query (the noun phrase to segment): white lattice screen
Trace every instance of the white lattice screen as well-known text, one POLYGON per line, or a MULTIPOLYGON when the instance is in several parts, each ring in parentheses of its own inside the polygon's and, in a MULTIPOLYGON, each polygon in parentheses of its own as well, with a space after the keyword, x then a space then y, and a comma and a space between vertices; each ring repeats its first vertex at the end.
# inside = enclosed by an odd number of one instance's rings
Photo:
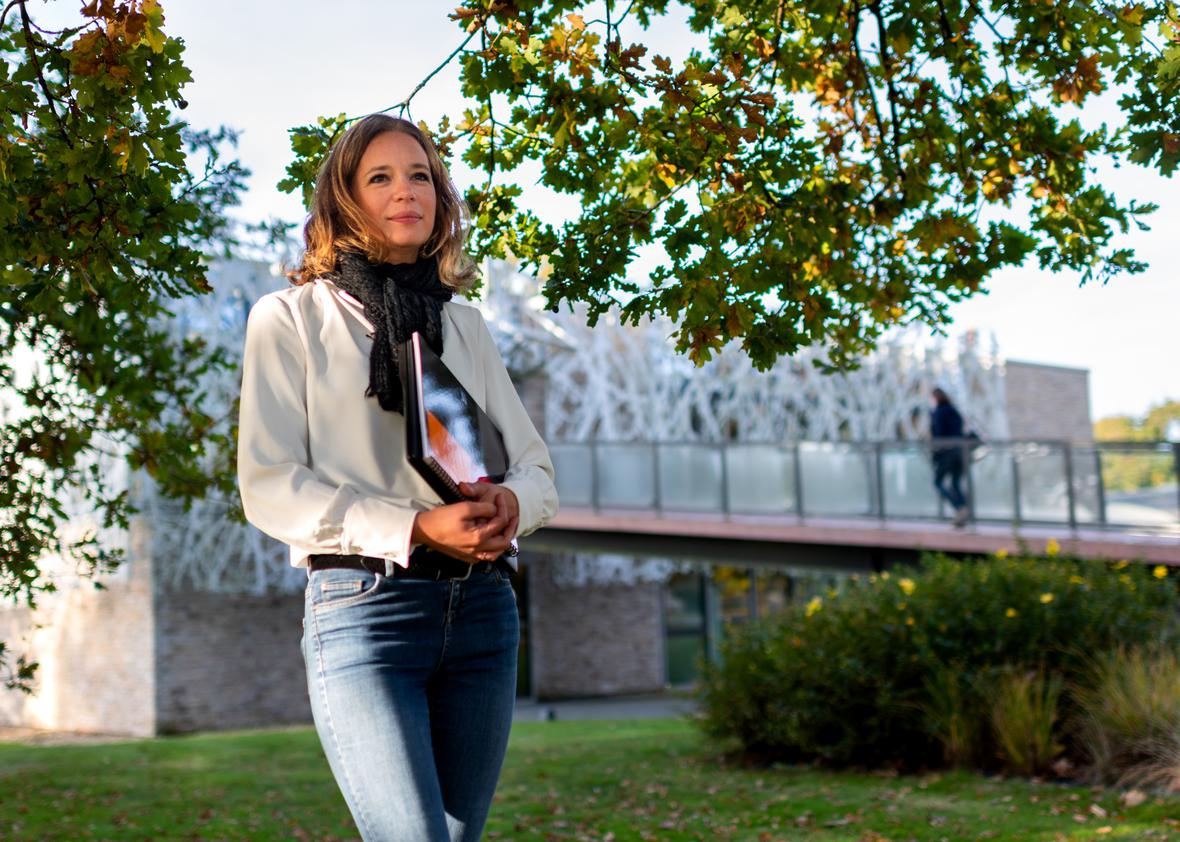
MULTIPOLYGON (((854 372, 823 377, 810 363, 824 352, 811 349, 760 374, 733 344, 700 369, 672 351, 670 322, 655 319, 636 326, 620 326, 616 317, 606 316, 591 330, 577 311, 543 312, 534 282, 501 263, 488 266, 490 291, 482 306, 510 370, 518 379, 544 374, 548 379, 545 404, 546 436, 550 441, 754 441, 910 439, 924 435, 931 387, 938 384, 952 395, 972 424, 993 439, 1007 436, 1003 368, 993 347, 985 352, 970 341, 953 348, 913 332, 892 338, 854 372)), ((133 480, 148 534, 155 581, 162 588, 193 587, 209 591, 259 594, 301 589, 306 581, 303 572, 289 567, 283 546, 227 515, 236 502, 211 498, 186 509, 159 496, 145 478, 133 480)), ((214 294, 178 304, 173 325, 179 335, 196 333, 239 357, 248 309, 259 296, 287 284, 274 266, 249 260, 219 263, 210 274, 214 294)), ((232 404, 239 384, 236 371, 205 383, 214 414, 232 404)), ((657 559, 647 566, 614 562, 609 563, 612 579, 662 578, 672 563, 657 559)), ((598 565, 574 559, 567 578, 571 583, 595 580, 598 565)))

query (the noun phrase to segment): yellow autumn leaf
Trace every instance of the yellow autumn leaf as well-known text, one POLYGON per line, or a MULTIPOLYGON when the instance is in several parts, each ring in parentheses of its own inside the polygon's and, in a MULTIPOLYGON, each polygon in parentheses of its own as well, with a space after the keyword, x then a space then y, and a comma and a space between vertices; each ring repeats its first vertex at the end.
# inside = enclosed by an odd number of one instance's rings
POLYGON ((656 177, 665 184, 668 188, 672 189, 676 187, 676 181, 675 176, 678 171, 674 165, 663 163, 659 163, 654 170, 656 177))
POLYGON ((121 172, 126 172, 129 164, 129 156, 130 148, 129 139, 124 136, 120 141, 114 144, 111 148, 112 152, 117 156, 120 169, 121 172))
POLYGON ((143 39, 154 53, 161 53, 165 47, 166 37, 163 31, 164 16, 163 11, 158 0, 144 0, 142 12, 146 18, 143 39))

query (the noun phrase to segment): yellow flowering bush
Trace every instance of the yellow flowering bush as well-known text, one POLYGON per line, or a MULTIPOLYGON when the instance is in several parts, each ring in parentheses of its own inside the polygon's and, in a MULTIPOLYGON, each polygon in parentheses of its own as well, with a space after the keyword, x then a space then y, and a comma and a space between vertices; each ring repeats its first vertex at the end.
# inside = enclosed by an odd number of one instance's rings
MULTIPOLYGON (((703 730, 714 737, 736 741, 758 758, 862 766, 897 765, 915 767, 968 761, 992 767, 1005 753, 999 750, 986 693, 1012 670, 1040 669, 1063 680, 1065 709, 1084 658, 1130 640, 1180 639, 1176 621, 1179 604, 1175 576, 1158 577, 1146 564, 1111 565, 1063 558, 987 557, 963 561, 931 554, 919 566, 847 581, 831 595, 801 603, 774 617, 733 629, 720 646, 720 661, 705 666, 700 691, 703 730), (955 728, 956 757, 947 752, 947 727, 955 728), (977 724, 964 732, 964 718, 973 716, 977 724), (963 746, 961 733, 972 733, 971 744, 963 746)), ((1052 741, 1071 747, 1068 734, 1053 734, 1052 741)))

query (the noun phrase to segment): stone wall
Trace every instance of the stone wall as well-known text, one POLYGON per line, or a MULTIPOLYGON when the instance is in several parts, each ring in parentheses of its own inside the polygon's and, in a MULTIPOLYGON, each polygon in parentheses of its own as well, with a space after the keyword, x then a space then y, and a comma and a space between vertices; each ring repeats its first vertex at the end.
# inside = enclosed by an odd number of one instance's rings
POLYGON ((593 585, 576 587, 558 586, 553 580, 553 558, 538 553, 529 557, 529 612, 533 693, 539 700, 661 691, 665 685, 665 650, 661 602, 663 585, 658 583, 593 585))
MULTIPOLYGON (((29 643, 29 636, 32 629, 32 611, 24 606, 10 606, 6 604, 0 611, 0 639, 6 646, 5 657, 10 669, 15 663, 18 656, 28 653, 29 643)), ((30 697, 18 691, 0 689, 0 726, 24 726, 27 722, 30 697)))
POLYGON ((243 596, 191 591, 159 593, 156 599, 156 648, 157 658, 156 713, 158 733, 247 728, 290 723, 310 723, 311 716, 300 644, 303 595, 243 596))
POLYGON ((90 581, 71 582, 63 591, 42 597, 36 611, 17 606, 0 609, 0 639, 8 645, 11 659, 23 653, 40 663, 32 694, 0 689, 0 725, 75 732, 146 736, 163 733, 259 727, 273 724, 310 723, 311 716, 300 649, 302 594, 271 596, 236 596, 193 591, 162 591, 153 584, 150 566, 142 557, 127 562, 97 590, 90 581))
POLYGON ((142 560, 131 560, 113 576, 105 578, 105 590, 97 590, 89 580, 70 584, 61 592, 40 598, 37 610, 13 607, 0 611, 0 631, 12 654, 26 653, 40 664, 35 680, 34 694, 0 688, 0 724, 49 730, 150 736, 156 733, 155 710, 154 637, 150 566, 142 560))
POLYGON ((1008 361, 1005 365, 1005 385, 1010 439, 1052 439, 1076 442, 1091 442, 1093 437, 1090 403, 1088 370, 1021 362, 1008 361))

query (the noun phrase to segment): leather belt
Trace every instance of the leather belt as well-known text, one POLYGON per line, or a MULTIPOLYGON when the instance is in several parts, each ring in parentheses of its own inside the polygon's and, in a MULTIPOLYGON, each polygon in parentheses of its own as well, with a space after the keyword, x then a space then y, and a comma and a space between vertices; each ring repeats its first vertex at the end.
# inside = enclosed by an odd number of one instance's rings
MULTIPOLYGON (((487 574, 496 568, 510 575, 514 572, 510 564, 501 559, 470 564, 431 549, 420 547, 411 554, 408 568, 394 563, 392 579, 423 579, 439 581, 465 581, 475 574, 487 574)), ((309 557, 308 563, 310 571, 335 568, 363 569, 373 573, 384 575, 386 570, 386 559, 358 555, 316 554, 309 557)))

